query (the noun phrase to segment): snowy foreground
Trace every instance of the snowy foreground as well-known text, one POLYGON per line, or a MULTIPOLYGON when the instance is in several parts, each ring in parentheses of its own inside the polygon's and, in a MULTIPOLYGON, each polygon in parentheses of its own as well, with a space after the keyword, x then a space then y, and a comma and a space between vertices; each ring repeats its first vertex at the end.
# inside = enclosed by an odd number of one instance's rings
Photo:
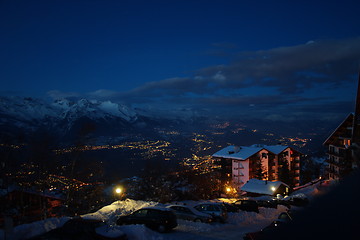
MULTIPOLYGON (((210 224, 193 222, 182 220, 178 220, 178 226, 171 232, 163 234, 155 232, 141 225, 123 226, 113 226, 125 233, 129 239, 212 239, 241 239, 244 234, 250 231, 258 230, 267 225, 277 217, 279 213, 287 209, 283 206, 279 206, 278 209, 265 208, 261 208, 259 213, 249 212, 229 213, 229 217, 226 224, 216 223, 210 224)), ((119 215, 129 213, 139 208, 149 206, 166 206, 166 205, 153 202, 136 201, 128 199, 124 201, 117 201, 110 205, 105 207, 94 213, 85 215, 82 217, 100 219, 110 223, 114 223, 119 215)), ((179 202, 179 204, 194 205, 200 202, 188 201, 186 202, 179 202)))
MULTIPOLYGON (((129 199, 122 201, 117 201, 109 205, 102 208, 96 212, 83 215, 82 217, 90 219, 101 219, 110 225, 105 229, 96 229, 108 236, 115 236, 122 232, 126 234, 129 240, 140 240, 151 239, 149 240, 194 239, 198 240, 205 239, 242 239, 245 233, 257 231, 268 225, 277 218, 279 214, 287 209, 285 206, 279 205, 277 209, 269 208, 260 208, 258 213, 241 211, 237 213, 228 213, 228 220, 226 224, 216 223, 210 224, 178 220, 178 226, 171 232, 162 234, 151 230, 142 225, 133 225, 117 226, 115 223, 118 216, 130 213, 140 208, 150 206, 164 206, 168 205, 155 202, 138 201, 129 199)), ((9 239, 27 239, 38 235, 62 226, 70 217, 64 217, 62 218, 53 218, 28 224, 21 225, 14 228, 14 230, 9 239)), ((316 188, 318 184, 314 184, 309 186, 294 193, 295 194, 302 193, 311 199, 320 191, 316 188)), ((195 205, 200 203, 200 201, 182 201, 175 204, 185 204, 190 206, 195 205)), ((2 230, 0 233, 0 239, 4 239, 4 234, 2 230)), ((223 202, 227 199, 221 199, 223 202)))

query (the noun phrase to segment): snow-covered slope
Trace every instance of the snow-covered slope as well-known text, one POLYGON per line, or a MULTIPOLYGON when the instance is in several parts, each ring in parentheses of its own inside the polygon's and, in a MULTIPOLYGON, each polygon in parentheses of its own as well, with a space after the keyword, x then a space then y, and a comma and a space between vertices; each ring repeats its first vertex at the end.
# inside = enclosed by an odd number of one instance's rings
POLYGON ((55 126, 61 123, 66 123, 67 128, 70 128, 78 120, 82 118, 86 118, 97 121, 98 120, 119 120, 132 123, 136 121, 138 117, 137 113, 133 110, 126 106, 121 104, 108 101, 103 101, 83 99, 76 101, 71 101, 67 99, 63 99, 57 100, 51 103, 39 99, 16 97, 0 97, 0 125, 10 125, 27 129, 34 129, 41 126, 55 126))
POLYGON ((28 98, 10 97, 12 98, 6 97, 8 98, 0 97, 0 113, 6 115, 7 115, 20 120, 38 120, 50 117, 55 117, 60 113, 54 108, 48 104, 44 101, 38 99, 28 98))
POLYGON ((103 101, 82 99, 75 102, 65 99, 57 100, 51 106, 60 111, 60 117, 63 119, 77 119, 81 117, 87 117, 91 119, 114 118, 121 118, 127 121, 132 122, 137 119, 137 114, 132 110, 124 105, 123 105, 109 101, 103 101))

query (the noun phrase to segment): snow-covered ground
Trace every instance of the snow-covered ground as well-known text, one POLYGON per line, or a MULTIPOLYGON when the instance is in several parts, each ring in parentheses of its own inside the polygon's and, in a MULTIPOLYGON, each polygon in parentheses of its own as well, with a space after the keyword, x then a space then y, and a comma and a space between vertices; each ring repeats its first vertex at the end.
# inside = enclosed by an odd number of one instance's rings
MULTIPOLYGON (((166 204, 161 204, 154 202, 135 201, 130 199, 125 199, 127 200, 114 202, 114 203, 105 207, 94 213, 87 214, 81 217, 95 219, 100 219, 105 221, 119 230, 127 234, 128 238, 136 240, 151 239, 233 239, 241 239, 246 232, 258 230, 272 222, 281 212, 286 211, 286 207, 279 205, 277 209, 269 208, 260 208, 260 213, 242 211, 237 213, 228 213, 229 217, 227 223, 223 224, 219 223, 214 223, 210 224, 193 222, 182 220, 178 220, 178 226, 173 231, 164 234, 158 233, 140 225, 126 226, 114 226, 115 222, 119 215, 126 214, 143 207, 150 206, 166 206, 166 204)), ((182 202, 176 202, 178 204, 194 205, 200 203, 196 201, 186 201, 182 202)))
MULTIPOLYGON (((285 206, 279 205, 277 209, 269 208, 260 208, 260 213, 241 211, 237 213, 228 213, 228 220, 226 224, 217 223, 207 224, 182 220, 178 220, 178 226, 172 231, 168 233, 162 234, 151 230, 142 225, 137 225, 117 226, 115 223, 118 216, 130 213, 140 208, 150 206, 164 206, 168 205, 155 202, 138 201, 130 199, 122 201, 117 201, 93 213, 86 214, 82 216, 83 218, 94 219, 101 219, 110 225, 105 229, 96 229, 109 236, 115 235, 121 232, 125 233, 129 240, 161 240, 194 239, 198 240, 205 239, 242 239, 246 232, 250 232, 257 231, 268 225, 277 218, 279 214, 287 209, 285 206)), ((15 227, 10 239, 26 239, 62 226, 69 218, 54 218, 23 225, 15 227)), ((320 183, 316 183, 300 190, 292 194, 297 194, 301 193, 306 195, 310 200, 315 196, 320 193, 318 187, 320 183)), ((199 201, 183 201, 176 204, 181 204, 192 205, 199 204, 199 201)), ((2 230, 0 233, 0 239, 4 239, 4 234, 2 230)))

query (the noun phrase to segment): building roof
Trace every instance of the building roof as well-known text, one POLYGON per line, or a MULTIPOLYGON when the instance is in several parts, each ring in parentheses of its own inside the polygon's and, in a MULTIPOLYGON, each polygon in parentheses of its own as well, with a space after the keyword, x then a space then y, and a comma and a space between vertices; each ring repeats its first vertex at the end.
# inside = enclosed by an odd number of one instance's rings
POLYGON ((224 148, 212 155, 214 157, 228 158, 240 160, 245 160, 258 152, 264 148, 262 147, 257 147, 253 146, 247 147, 240 146, 242 147, 234 146, 228 146, 224 148))
POLYGON ((214 157, 227 158, 241 160, 245 160, 263 149, 265 149, 277 155, 278 154, 289 148, 293 149, 292 147, 281 145, 273 145, 267 146, 269 145, 262 145, 256 144, 248 147, 240 146, 228 146, 220 150, 212 155, 214 157))
POLYGON ((274 190, 272 189, 275 189, 275 191, 282 185, 283 185, 290 188, 288 185, 280 181, 267 181, 256 179, 251 179, 241 187, 242 192, 243 191, 267 195, 272 195, 274 194, 274 190))
POLYGON ((333 132, 325 141, 323 144, 324 145, 329 145, 333 136, 335 136, 340 129, 346 127, 346 125, 349 121, 351 125, 352 128, 352 122, 354 117, 354 113, 350 113, 343 121, 333 132))
POLYGON ((270 151, 275 154, 278 154, 282 152, 288 148, 289 148, 289 146, 279 145, 272 145, 270 146, 264 146, 264 148, 270 151))

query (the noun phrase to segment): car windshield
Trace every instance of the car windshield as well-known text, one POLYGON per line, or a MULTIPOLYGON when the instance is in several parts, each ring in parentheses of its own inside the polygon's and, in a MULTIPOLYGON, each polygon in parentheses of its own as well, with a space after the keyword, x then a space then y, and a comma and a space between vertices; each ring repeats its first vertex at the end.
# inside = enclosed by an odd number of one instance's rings
POLYGON ((278 219, 289 220, 290 220, 290 219, 289 215, 285 213, 281 213, 278 218, 278 219))
POLYGON ((166 214, 165 210, 164 212, 156 210, 149 210, 148 212, 148 216, 150 217, 157 218, 161 217, 163 215, 162 213, 166 214))
POLYGON ((208 209, 207 207, 208 211, 220 211, 220 206, 216 205, 208 205, 208 209))

